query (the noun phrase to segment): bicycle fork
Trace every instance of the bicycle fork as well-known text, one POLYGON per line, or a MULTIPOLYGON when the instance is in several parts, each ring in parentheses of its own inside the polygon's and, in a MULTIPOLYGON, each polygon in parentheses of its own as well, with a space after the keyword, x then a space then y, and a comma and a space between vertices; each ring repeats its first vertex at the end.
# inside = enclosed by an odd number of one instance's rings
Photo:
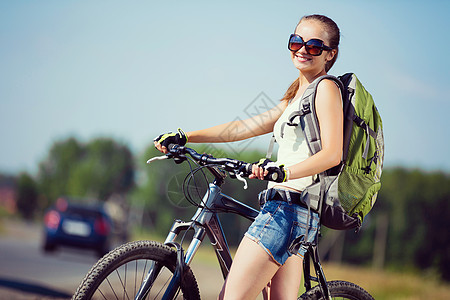
MULTIPOLYGON (((172 299, 175 297, 180 285, 185 267, 189 265, 203 240, 206 234, 205 229, 194 225, 193 222, 183 222, 179 220, 176 220, 173 225, 164 243, 164 244, 175 248, 177 252, 177 261, 175 270, 172 278, 162 298, 163 300, 172 299), (181 231, 192 228, 196 231, 185 255, 183 251, 182 246, 175 242, 175 240, 181 231)), ((154 283, 162 268, 161 264, 157 262, 153 262, 135 298, 137 300, 145 299, 150 291, 154 283)))
POLYGON ((146 298, 157 276, 158 276, 162 266, 158 263, 156 262, 152 262, 152 264, 138 292, 135 297, 135 300, 139 300, 144 299, 146 298))

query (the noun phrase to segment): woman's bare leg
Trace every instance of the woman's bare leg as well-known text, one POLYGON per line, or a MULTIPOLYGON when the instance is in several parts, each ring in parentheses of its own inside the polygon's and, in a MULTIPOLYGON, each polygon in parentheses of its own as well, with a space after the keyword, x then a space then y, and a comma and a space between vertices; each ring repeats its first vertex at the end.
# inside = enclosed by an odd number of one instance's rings
POLYGON ((247 299, 255 299, 264 288, 280 267, 262 247, 255 242, 245 236, 239 246, 228 276, 223 288, 219 296, 219 299, 228 299, 232 300, 247 299))
POLYGON ((301 280, 302 271, 303 263, 303 259, 298 256, 294 255, 289 257, 284 265, 280 267, 276 273, 273 277, 270 284, 270 300, 293 300, 297 299, 298 292, 301 280))

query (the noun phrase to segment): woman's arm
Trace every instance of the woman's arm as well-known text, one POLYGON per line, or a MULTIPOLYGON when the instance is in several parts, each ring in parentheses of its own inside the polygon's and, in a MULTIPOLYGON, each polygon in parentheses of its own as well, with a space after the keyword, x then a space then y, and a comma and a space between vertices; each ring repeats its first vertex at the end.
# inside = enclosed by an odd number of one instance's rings
POLYGON ((336 84, 330 80, 323 80, 318 84, 315 103, 316 105, 316 111, 319 123, 321 136, 322 150, 299 163, 288 167, 290 171, 290 179, 294 179, 309 176, 313 176, 339 164, 342 158, 343 138, 343 115, 341 95, 340 91, 336 84))
MULTIPOLYGON (((186 133, 188 142, 197 143, 208 143, 231 142, 238 141, 268 133, 273 131, 273 126, 287 106, 287 101, 282 101, 282 102, 270 110, 251 118, 244 120, 230 122, 212 127, 206 129, 188 132, 186 133)), ((154 141, 155 148, 164 153, 168 153, 168 149, 157 141, 154 141)))
POLYGON ((187 132, 188 142, 197 143, 208 143, 231 142, 238 141, 265 134, 273 131, 273 126, 287 106, 287 102, 283 101, 272 109, 254 117, 244 120, 234 121, 212 127, 206 129, 187 132))

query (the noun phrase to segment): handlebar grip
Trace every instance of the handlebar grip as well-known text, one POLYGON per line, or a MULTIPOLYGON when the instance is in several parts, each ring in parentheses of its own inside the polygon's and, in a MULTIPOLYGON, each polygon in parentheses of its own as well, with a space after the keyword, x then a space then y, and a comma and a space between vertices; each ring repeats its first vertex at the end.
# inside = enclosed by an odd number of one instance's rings
POLYGON ((274 167, 271 167, 267 168, 268 173, 264 178, 264 180, 272 181, 277 182, 283 182, 285 179, 285 175, 284 170, 274 167))
POLYGON ((169 144, 167 148, 167 149, 169 152, 175 147, 179 145, 176 144, 169 144))
MULTIPOLYGON (((284 180, 285 175, 284 170, 281 169, 277 167, 266 167, 266 169, 268 172, 268 173, 265 177, 264 175, 264 180, 268 181, 279 182, 283 182, 284 180)), ((253 164, 247 164, 246 169, 246 170, 250 175, 252 172, 252 166, 257 164, 251 163, 253 164)))
POLYGON ((253 164, 251 163, 247 163, 245 166, 245 172, 248 177, 250 174, 252 174, 252 168, 253 164))

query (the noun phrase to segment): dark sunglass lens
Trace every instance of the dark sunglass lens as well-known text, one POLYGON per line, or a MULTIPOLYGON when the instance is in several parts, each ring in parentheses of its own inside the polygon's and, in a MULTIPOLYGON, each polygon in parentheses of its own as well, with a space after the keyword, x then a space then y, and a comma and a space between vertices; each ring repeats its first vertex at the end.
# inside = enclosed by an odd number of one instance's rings
POLYGON ((296 43, 290 42, 289 45, 289 50, 293 51, 297 51, 304 45, 301 43, 296 43))
POLYGON ((316 46, 312 46, 306 45, 306 49, 308 54, 315 56, 319 56, 322 52, 322 48, 320 48, 316 46))
POLYGON ((291 35, 290 40, 290 42, 297 43, 302 43, 304 42, 302 38, 303 37, 298 36, 300 35, 293 35, 295 34, 291 35))
POLYGON ((306 48, 307 52, 311 55, 316 56, 320 55, 322 52, 323 46, 323 42, 319 40, 311 39, 313 40, 309 40, 306 44, 306 48))
POLYGON ((303 44, 304 44, 303 40, 300 36, 293 34, 290 37, 288 45, 288 49, 292 51, 297 51, 302 48, 303 44))
POLYGON ((307 44, 307 45, 321 47, 323 46, 323 42, 320 40, 314 39, 312 39, 308 41, 307 44))

